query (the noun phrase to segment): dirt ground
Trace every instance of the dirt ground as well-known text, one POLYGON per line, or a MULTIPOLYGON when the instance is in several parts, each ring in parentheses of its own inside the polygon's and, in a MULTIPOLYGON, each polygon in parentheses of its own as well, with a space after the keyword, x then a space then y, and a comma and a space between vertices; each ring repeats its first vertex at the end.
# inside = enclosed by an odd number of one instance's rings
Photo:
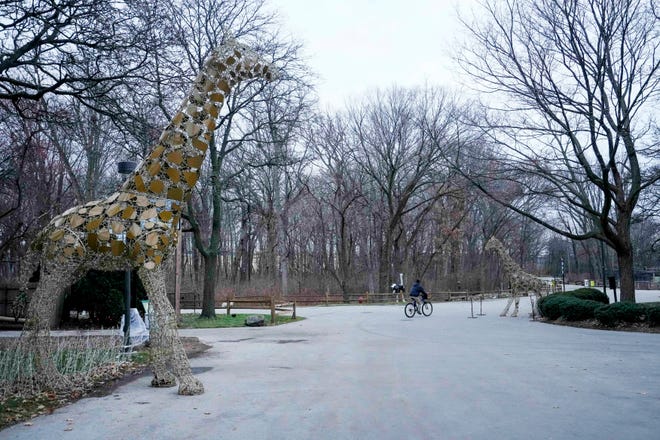
POLYGON ((660 327, 651 327, 646 323, 628 324, 623 323, 613 327, 609 327, 599 324, 597 320, 571 321, 567 321, 560 319, 552 321, 541 319, 544 322, 550 324, 592 329, 608 331, 623 331, 630 332, 653 333, 660 333, 660 327))

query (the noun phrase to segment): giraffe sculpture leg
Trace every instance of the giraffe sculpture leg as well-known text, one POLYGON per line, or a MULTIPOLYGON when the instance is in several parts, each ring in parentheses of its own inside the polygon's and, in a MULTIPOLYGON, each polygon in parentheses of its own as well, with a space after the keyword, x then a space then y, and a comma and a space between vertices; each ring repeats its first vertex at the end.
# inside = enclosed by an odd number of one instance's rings
POLYGON ((65 385, 68 379, 57 371, 53 356, 53 346, 50 336, 50 326, 56 312, 57 303, 64 289, 77 280, 78 264, 64 264, 58 267, 46 264, 42 268, 40 281, 33 295, 29 306, 25 323, 19 345, 21 351, 32 355, 34 359, 35 373, 35 378, 37 382, 48 387, 60 385, 65 385))
POLYGON ((507 316, 509 310, 511 306, 515 302, 514 310, 513 311, 511 315, 511 317, 517 317, 518 313, 519 305, 519 298, 516 294, 512 294, 512 295, 509 299, 504 309, 499 316, 503 317, 507 316))
POLYGON ((518 315, 520 298, 519 296, 515 296, 514 303, 514 309, 511 315, 511 317, 517 317, 518 315))
POLYGON ((139 269, 138 273, 141 279, 154 308, 155 320, 151 333, 152 366, 154 374, 152 386, 161 387, 174 386, 176 377, 179 382, 178 393, 182 395, 195 395, 204 393, 203 384, 196 378, 192 374, 189 362, 182 344, 178 336, 176 320, 174 310, 167 298, 165 284, 165 268, 169 265, 163 264, 151 270, 144 268, 139 269), (168 370, 168 365, 172 370, 168 370))
POLYGON ((538 316, 540 316, 540 312, 538 307, 538 303, 542 296, 542 294, 540 290, 539 291, 531 293, 530 294, 530 301, 533 296, 532 307, 532 314, 534 319, 538 316))

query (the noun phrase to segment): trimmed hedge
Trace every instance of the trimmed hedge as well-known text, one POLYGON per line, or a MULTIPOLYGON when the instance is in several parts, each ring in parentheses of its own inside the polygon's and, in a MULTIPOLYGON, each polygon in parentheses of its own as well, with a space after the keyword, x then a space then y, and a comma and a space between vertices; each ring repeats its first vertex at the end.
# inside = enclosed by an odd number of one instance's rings
POLYGON ((566 298, 567 297, 555 294, 540 298, 537 305, 541 316, 551 320, 554 320, 560 317, 561 313, 566 298))
POLYGON ((590 300, 597 301, 603 304, 609 304, 609 297, 602 291, 597 289, 591 288, 581 288, 563 293, 563 294, 568 295, 584 300, 590 300))
POLYGON ((647 317, 649 326, 660 326, 660 305, 655 304, 653 305, 647 306, 647 317))
POLYGON ((568 307, 562 312, 562 317, 569 321, 578 321, 592 319, 595 317, 595 310, 603 306, 602 302, 591 300, 582 300, 578 298, 573 298, 571 302, 569 302, 568 307))
POLYGON ((621 302, 599 307, 595 312, 594 316, 600 323, 606 326, 612 327, 620 323, 636 323, 643 322, 646 318, 648 305, 626 302, 621 302))
POLYGON ((554 294, 543 298, 543 301, 539 301, 539 310, 542 316, 548 319, 553 320, 561 318, 571 321, 593 319, 595 310, 604 305, 600 302, 592 300, 584 300, 573 296, 561 294, 554 294))
POLYGON ((591 319, 594 317, 593 312, 594 305, 583 306, 590 310, 586 310, 582 308, 578 311, 572 312, 566 310, 573 306, 578 307, 578 303, 571 300, 575 299, 585 301, 597 301, 599 306, 610 303, 610 299, 601 290, 584 287, 579 289, 571 290, 567 292, 560 292, 545 296, 539 299, 538 305, 541 315, 549 319, 557 319, 562 316, 566 319, 573 317, 569 320, 574 321, 581 319, 591 319), (588 318, 572 318, 575 316, 582 316, 587 314, 588 318), (561 300, 557 298, 572 298, 568 300, 561 300))
POLYGON ((609 304, 609 300, 604 293, 596 289, 583 288, 572 291, 552 294, 541 298, 538 302, 538 306, 541 316, 551 320, 562 318, 568 321, 574 321, 596 319, 604 326, 613 327, 620 323, 630 324, 648 322, 649 326, 660 326, 660 302, 646 303, 634 303, 624 302, 609 304))

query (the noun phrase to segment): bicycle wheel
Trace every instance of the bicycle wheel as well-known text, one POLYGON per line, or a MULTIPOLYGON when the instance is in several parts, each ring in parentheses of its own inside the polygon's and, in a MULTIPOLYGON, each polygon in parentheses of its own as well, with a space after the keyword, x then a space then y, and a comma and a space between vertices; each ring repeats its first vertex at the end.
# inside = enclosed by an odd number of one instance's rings
POLYGON ((429 316, 431 315, 433 311, 433 307, 431 303, 429 302, 424 302, 422 306, 422 312, 424 315, 425 316, 429 316))
POLYGON ((406 317, 411 318, 415 315, 415 307, 413 303, 411 302, 410 302, 406 304, 404 308, 404 312, 406 317))

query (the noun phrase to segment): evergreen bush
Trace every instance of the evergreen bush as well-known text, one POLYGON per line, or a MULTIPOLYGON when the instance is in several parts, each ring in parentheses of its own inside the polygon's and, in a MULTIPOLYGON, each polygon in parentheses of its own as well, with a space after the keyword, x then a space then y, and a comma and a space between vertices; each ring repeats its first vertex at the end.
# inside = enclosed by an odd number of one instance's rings
POLYGON ((621 302, 602 306, 595 310, 594 317, 602 324, 606 326, 612 327, 620 323, 636 323, 643 322, 647 314, 647 306, 641 304, 626 302, 621 302))
POLYGON ((655 303, 652 305, 647 305, 647 317, 649 326, 653 327, 656 326, 660 326, 660 305, 655 303))
POLYGON ((566 295, 572 296, 584 300, 588 300, 597 301, 603 304, 609 304, 609 297, 602 291, 597 289, 585 287, 563 293, 566 295))
MULTIPOLYGON (((537 305, 539 309, 541 316, 548 317, 545 313, 544 310, 544 304, 549 300, 552 298, 556 298, 562 294, 560 293, 553 293, 555 294, 550 294, 542 297, 538 299, 537 305)), ((550 300, 553 301, 555 300, 550 300)))
POLYGON ((603 306, 602 302, 591 300, 584 300, 572 297, 568 297, 568 301, 565 301, 561 316, 568 321, 579 321, 583 320, 594 319, 595 314, 595 310, 603 306))
MULTIPOLYGON (((80 280, 72 285, 70 293, 64 298, 63 313, 63 320, 68 319, 70 310, 80 311, 85 310, 89 312, 90 323, 97 326, 110 327, 118 326, 122 316, 125 312, 124 299, 124 287, 125 273, 121 271, 111 272, 91 270, 80 280)), ((141 308, 140 299, 147 297, 138 276, 134 273, 131 279, 131 306, 141 308)))
MULTIPOLYGON (((540 298, 538 304, 539 309, 542 315, 547 317, 542 310, 544 302, 551 298, 561 297, 571 297, 583 300, 597 301, 602 304, 609 304, 609 300, 608 296, 598 289, 588 288, 580 288, 575 290, 564 292, 559 292, 540 298)), ((548 318, 552 320, 557 318, 548 318)), ((551 307, 555 307, 554 303, 551 307)), ((550 301, 556 301, 555 299, 550 301)))
POLYGON ((544 317, 551 320, 555 320, 562 316, 562 315, 567 303, 571 301, 571 298, 565 295, 559 294, 554 294, 541 298, 538 303, 539 313, 544 317))
POLYGON ((542 316, 550 320, 555 320, 561 318, 571 321, 593 319, 595 310, 603 305, 601 302, 592 300, 584 300, 570 295, 562 294, 554 294, 543 298, 539 303, 539 310, 542 316))

